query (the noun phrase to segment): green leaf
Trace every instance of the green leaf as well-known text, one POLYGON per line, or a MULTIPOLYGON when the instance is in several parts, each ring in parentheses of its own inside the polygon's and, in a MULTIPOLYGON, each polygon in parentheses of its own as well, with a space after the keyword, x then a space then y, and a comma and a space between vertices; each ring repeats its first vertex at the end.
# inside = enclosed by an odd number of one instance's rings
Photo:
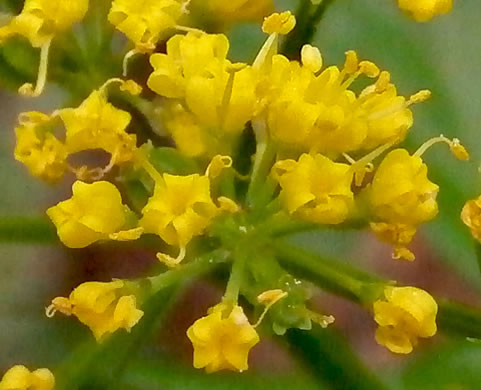
POLYGON ((317 327, 308 332, 295 329, 288 330, 287 337, 291 347, 291 351, 295 353, 299 359, 305 363, 315 377, 330 388, 338 390, 381 390, 387 388, 361 361, 354 353, 345 339, 335 331, 331 329, 324 329, 317 327))
POLYGON ((401 378, 402 386, 402 390, 416 390, 420 389, 427 390, 453 390, 457 389, 461 390, 479 390, 481 382, 481 345, 465 341, 462 341, 431 349, 420 355, 410 364, 403 371, 401 378))

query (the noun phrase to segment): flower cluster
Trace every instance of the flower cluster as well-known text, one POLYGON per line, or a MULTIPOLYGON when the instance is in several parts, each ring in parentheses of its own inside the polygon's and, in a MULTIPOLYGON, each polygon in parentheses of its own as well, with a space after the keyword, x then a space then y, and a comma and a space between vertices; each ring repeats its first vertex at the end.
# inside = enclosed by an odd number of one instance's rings
MULTIPOLYGON (((303 223, 313 228, 360 226, 369 227, 380 239, 394 246, 393 258, 415 260, 408 247, 420 225, 433 219, 439 213, 436 198, 439 187, 429 179, 428 168, 421 157, 434 143, 446 143, 455 157, 464 161, 470 157, 458 140, 440 136, 429 140, 412 154, 401 146, 414 123, 411 106, 429 99, 430 91, 423 90, 406 97, 399 93, 388 72, 369 61, 361 60, 355 51, 348 51, 343 66, 325 66, 320 49, 307 44, 301 48, 298 61, 279 53, 279 41, 296 27, 296 18, 289 12, 275 13, 265 18, 262 29, 268 37, 251 65, 229 61, 229 40, 225 34, 210 34, 196 27, 224 29, 236 21, 257 20, 273 9, 272 1, 216 1, 149 0, 141 2, 114 0, 106 19, 135 46, 125 55, 124 76, 129 72, 128 59, 134 54, 148 55, 152 69, 143 81, 115 78, 94 89, 77 108, 62 108, 51 113, 29 112, 19 115, 15 156, 36 177, 53 184, 73 173, 72 196, 46 210, 64 246, 80 249, 104 241, 136 241, 144 235, 155 235, 161 248, 156 255, 166 272, 142 280, 82 283, 67 297, 55 297, 47 310, 48 317, 58 312, 76 318, 91 329, 98 342, 119 329, 131 330, 141 319, 144 300, 165 286, 165 276, 183 272, 206 256, 213 267, 216 251, 223 250, 222 262, 232 265, 224 298, 186 331, 194 349, 194 366, 212 372, 224 369, 242 371, 248 368, 248 352, 259 342, 258 325, 269 319, 274 333, 283 334, 290 328, 310 329, 313 323, 326 327, 335 319, 309 310, 310 286, 294 278, 285 270, 273 244, 281 220, 289 229, 303 223), (141 102, 152 114, 148 119, 158 126, 150 141, 140 137, 139 125, 125 103, 117 108, 112 102, 141 102), (107 165, 74 165, 73 160, 97 152, 109 155, 107 165), (238 301, 242 294, 259 315, 257 321, 250 321, 238 301), (245 152, 248 143, 255 143, 256 152, 245 152), (110 87, 118 83, 120 92, 110 87)), ((397 353, 409 353, 419 338, 432 337, 436 332, 437 303, 427 292, 413 287, 395 287, 380 282, 364 300, 373 312, 377 324, 376 341, 397 353)), ((0 34, 23 34, 36 47, 47 48, 52 39, 86 14, 88 3, 59 1, 53 9, 49 2, 27 0, 23 11, 0 34)), ((53 381, 48 372, 16 366, 0 381, 0 389, 52 389, 53 381)), ((412 13, 417 20, 424 20, 450 9, 448 0, 427 7, 426 2, 399 1, 400 7, 412 13)), ((481 238, 481 203, 478 199, 467 204, 462 219, 481 238)), ((44 79, 34 92, 40 93, 44 79)))
POLYGON ((53 390, 55 385, 55 379, 52 373, 47 368, 38 369, 31 372, 25 366, 17 365, 7 371, 0 382, 0 390, 53 390))

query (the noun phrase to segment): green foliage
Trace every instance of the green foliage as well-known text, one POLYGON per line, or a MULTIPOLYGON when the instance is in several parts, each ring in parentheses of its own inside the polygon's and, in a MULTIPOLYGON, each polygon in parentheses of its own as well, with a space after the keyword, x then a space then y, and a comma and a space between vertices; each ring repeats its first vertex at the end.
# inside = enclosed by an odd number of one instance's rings
POLYGON ((416 390, 420 389, 429 390, 448 390, 452 389, 475 390, 479 389, 481 381, 481 345, 476 342, 461 341, 457 342, 452 342, 439 347, 434 347, 418 355, 413 362, 408 365, 402 372, 399 388, 405 390, 416 390))
POLYGON ((325 384, 327 388, 339 390, 348 390, 352 389, 361 390, 383 390, 387 388, 359 359, 352 350, 346 340, 334 330, 315 327, 311 331, 307 332, 295 329, 289 330, 287 336, 292 352, 298 357, 300 361, 303 361, 314 377, 318 378, 320 382, 325 384))

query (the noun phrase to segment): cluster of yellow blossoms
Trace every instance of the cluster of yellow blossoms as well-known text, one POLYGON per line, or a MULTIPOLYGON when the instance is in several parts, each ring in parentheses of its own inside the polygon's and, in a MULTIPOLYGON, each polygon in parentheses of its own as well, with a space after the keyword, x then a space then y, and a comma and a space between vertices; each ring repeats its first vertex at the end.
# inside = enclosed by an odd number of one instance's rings
MULTIPOLYGON (((112 79, 91 93, 78 108, 64 108, 49 114, 31 112, 20 114, 15 158, 25 164, 32 175, 53 184, 72 172, 77 178, 72 187, 72 197, 48 209, 47 213, 57 229, 59 239, 69 248, 81 248, 105 240, 132 241, 151 233, 177 249, 174 257, 160 251, 158 259, 174 271, 188 255, 191 241, 202 237, 239 248, 228 238, 240 233, 250 234, 265 219, 282 217, 319 226, 344 225, 363 220, 379 238, 394 246, 394 258, 415 259, 408 247, 418 227, 436 216, 438 186, 428 179, 428 169, 421 157, 434 143, 445 142, 460 161, 470 158, 457 139, 432 138, 412 154, 399 147, 413 125, 412 105, 429 99, 430 91, 421 91, 407 98, 399 94, 387 71, 382 71, 372 62, 359 60, 355 51, 347 51, 344 65, 324 67, 321 51, 310 45, 303 45, 298 62, 277 53, 280 37, 292 31, 297 23, 291 12, 275 13, 264 20, 263 31, 269 36, 252 65, 229 61, 229 40, 224 34, 209 34, 188 26, 202 21, 224 27, 237 20, 257 20, 272 9, 272 1, 210 1, 152 0, 140 2, 114 0, 107 19, 135 45, 125 58, 138 53, 149 54, 153 70, 146 83, 163 130, 176 146, 175 154, 190 161, 198 168, 189 174, 178 174, 157 168, 153 156, 156 149, 150 142, 139 146, 131 114, 109 103, 110 86, 120 84, 121 94, 140 96, 143 88, 132 80, 112 79), (125 172, 135 176, 148 193, 140 209, 131 205, 127 196, 105 178, 115 172, 120 179, 125 172), (236 158, 244 138, 253 134, 258 145, 248 177, 238 171, 236 158), (73 166, 73 157, 90 150, 106 152, 111 159, 105 167, 73 166), (360 77, 373 80, 360 92, 355 84, 360 77), (159 42, 166 42, 166 51, 153 53, 159 42), (227 228, 231 221, 239 222, 234 233, 227 228), (209 15, 219 16, 215 24, 209 15)), ((246 371, 249 351, 260 340, 256 328, 270 308, 289 300, 288 308, 301 304, 294 295, 270 283, 257 287, 255 304, 264 309, 257 324, 252 325, 237 300, 242 288, 235 258, 225 298, 186 332, 194 347, 194 366, 212 372, 224 369, 246 371)), ((47 309, 48 317, 58 312, 69 316, 73 315, 90 328, 98 342, 119 329, 131 330, 143 316, 142 301, 128 282, 117 280, 108 283, 86 282, 75 288, 69 297, 56 297, 47 309)), ((375 339, 395 353, 409 353, 419 338, 432 337, 436 332, 436 301, 426 292, 417 288, 386 286, 371 303, 378 328, 375 339)), ((81 19, 87 11, 88 1, 55 2, 27 0, 21 14, 0 30, 0 39, 17 33, 28 38, 34 47, 43 47, 38 86, 21 87, 24 94, 39 95, 45 82, 47 50, 53 37, 81 19)), ((5 374, 0 389, 52 390, 54 379, 47 370, 30 371, 18 365, 5 374)), ((450 10, 451 1, 399 1, 399 6, 421 21, 450 10)), ((481 200, 469 202, 462 214, 465 221, 474 231, 481 232, 481 200)), ((305 309, 296 326, 305 329, 316 321, 327 327, 332 317, 320 317, 305 309)))
POLYGON ((53 375, 49 370, 44 368, 35 370, 31 372, 25 366, 17 365, 7 371, 0 382, 0 390, 53 390, 55 386, 55 379, 53 375))

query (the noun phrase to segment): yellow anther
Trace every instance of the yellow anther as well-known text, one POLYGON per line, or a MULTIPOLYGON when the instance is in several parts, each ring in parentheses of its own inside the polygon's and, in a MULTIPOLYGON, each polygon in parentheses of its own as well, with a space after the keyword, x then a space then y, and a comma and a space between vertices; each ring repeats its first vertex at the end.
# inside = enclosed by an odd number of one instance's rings
POLYGON ((376 66, 373 62, 367 61, 361 61, 359 65, 359 68, 360 72, 370 78, 374 78, 379 76, 380 72, 380 70, 377 65, 376 66))
POLYGON ((381 92, 385 91, 388 87, 390 83, 391 77, 389 72, 387 71, 382 71, 379 75, 378 79, 375 84, 376 93, 377 92, 381 92))
POLYGON ((359 68, 359 60, 356 52, 352 50, 350 50, 346 52, 346 57, 344 67, 344 71, 349 74, 351 74, 357 72, 359 68))
POLYGON ((427 100, 431 97, 432 94, 430 90, 422 90, 418 92, 410 97, 407 102, 407 105, 410 105, 419 103, 423 102, 427 100))
POLYGON ((130 93, 131 95, 136 96, 140 95, 142 92, 142 87, 138 84, 132 80, 125 80, 120 86, 120 90, 126 92, 130 93))
POLYGON ((308 69, 314 73, 318 72, 322 67, 323 63, 322 56, 318 48, 317 48, 307 44, 302 47, 301 54, 301 60, 303 65, 308 69))
POLYGON ((464 161, 468 161, 470 157, 469 153, 465 147, 461 144, 459 139, 455 138, 454 137, 450 145, 450 149, 454 156, 459 160, 464 161))
POLYGON ((279 13, 275 13, 265 18, 262 28, 263 32, 270 34, 278 34, 285 35, 292 31, 296 24, 296 20, 294 15, 289 11, 279 13))
POLYGON ((271 307, 279 301, 284 298, 288 296, 288 293, 280 289, 275 289, 271 290, 268 290, 258 295, 257 299, 260 304, 266 305, 261 315, 255 325, 253 325, 254 328, 258 327, 262 322, 265 316, 271 307))
POLYGON ((257 298, 258 302, 262 304, 267 306, 271 306, 280 300, 288 295, 288 293, 280 289, 272 289, 274 290, 269 290, 265 291, 257 296, 257 298))
POLYGON ((459 139, 455 138, 451 140, 442 135, 438 136, 440 137, 435 137, 427 141, 419 147, 417 151, 415 152, 413 156, 418 156, 420 157, 435 144, 442 143, 449 145, 451 153, 458 159, 462 161, 469 161, 469 154, 465 147, 461 144, 459 139))

